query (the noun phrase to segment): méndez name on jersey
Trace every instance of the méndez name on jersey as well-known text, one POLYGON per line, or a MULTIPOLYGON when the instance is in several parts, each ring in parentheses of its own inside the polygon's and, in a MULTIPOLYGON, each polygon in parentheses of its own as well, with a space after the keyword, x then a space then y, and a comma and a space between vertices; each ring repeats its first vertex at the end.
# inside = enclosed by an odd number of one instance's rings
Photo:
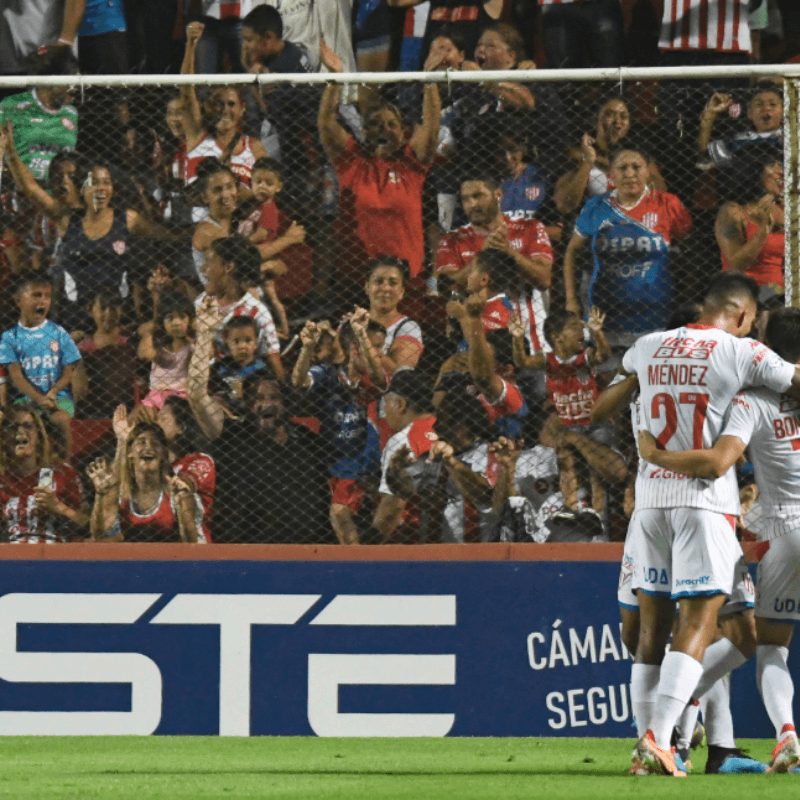
MULTIPOLYGON (((785 392, 791 383, 796 368, 753 339, 740 339, 718 328, 697 324, 691 324, 685 327, 643 336, 625 354, 622 365, 626 372, 638 374, 643 427, 655 436, 661 446, 674 451, 710 448, 722 433, 729 404, 738 391, 746 386, 765 386, 777 392, 785 392)), ((737 514, 741 511, 734 469, 716 480, 700 479, 660 468, 641 459, 635 487, 637 508, 693 507, 725 514, 737 514)))

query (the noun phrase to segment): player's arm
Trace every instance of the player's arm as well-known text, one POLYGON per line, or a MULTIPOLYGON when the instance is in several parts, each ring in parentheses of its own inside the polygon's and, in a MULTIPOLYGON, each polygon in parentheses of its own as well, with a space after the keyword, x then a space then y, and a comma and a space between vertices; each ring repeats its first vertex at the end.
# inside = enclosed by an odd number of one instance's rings
POLYGON ((567 310, 580 314, 580 305, 577 298, 576 267, 576 262, 577 254, 586 246, 587 240, 575 230, 565 252, 563 266, 563 270, 565 297, 565 303, 567 310))
POLYGON ((301 331, 300 336, 302 346, 300 354, 294 366, 291 377, 291 382, 294 389, 307 389, 311 387, 312 381, 309 372, 312 362, 314 353, 319 337, 319 331, 315 322, 308 320, 301 331))
POLYGON ((78 32, 85 10, 86 0, 66 0, 62 29, 57 43, 71 46, 74 42, 78 32))
POLYGON ((18 153, 14 142, 13 127, 11 121, 5 121, 0 131, 0 159, 4 156, 15 183, 21 192, 43 213, 49 217, 56 217, 61 215, 65 209, 64 205, 45 191, 38 183, 32 173, 24 163, 18 153))
MULTIPOLYGON (((478 390, 490 403, 496 401, 504 392, 504 383, 501 377, 496 373, 493 352, 486 338, 482 316, 485 303, 478 295, 474 294, 468 298, 464 307, 463 318, 459 320, 468 345, 468 354, 470 374, 478 390)), ((450 302, 448 308, 458 304, 450 302)))
POLYGON ((187 396, 194 414, 204 434, 212 441, 218 438, 222 432, 225 416, 222 404, 208 394, 208 384, 210 369, 210 361, 214 335, 222 323, 222 316, 213 298, 206 297, 198 311, 196 322, 197 337, 189 365, 187 381, 187 396))
MULTIPOLYGON (((593 423, 603 421, 624 408, 630 403, 639 387, 638 376, 634 374, 628 374, 622 380, 607 387, 596 399, 591 409, 591 419, 593 423)), ((624 374, 621 369, 620 374, 624 374)))
POLYGON ((686 451, 671 451, 660 448, 655 438, 648 431, 641 431, 639 435, 639 451, 642 458, 655 465, 677 472, 700 478, 713 479, 723 476, 743 454, 747 445, 738 436, 722 435, 712 448, 686 451))
POLYGON ((518 443, 501 436, 496 442, 490 444, 490 448, 495 455, 498 465, 498 473, 492 496, 492 512, 497 515, 501 514, 506 501, 511 496, 516 494, 515 478, 517 462, 521 453, 518 443))
POLYGON ((544 369, 546 360, 544 353, 540 351, 536 351, 529 355, 527 354, 525 346, 525 327, 523 322, 514 314, 509 318, 508 329, 512 337, 512 353, 515 366, 519 369, 544 369))
POLYGON ((427 83, 424 90, 422 123, 416 126, 409 142, 410 148, 420 162, 424 165, 429 165, 434 159, 437 147, 441 113, 441 100, 438 88, 435 83, 427 83))
POLYGON ((168 477, 175 508, 175 514, 178 524, 180 538, 183 543, 198 543, 198 532, 196 522, 196 503, 191 482, 187 477, 180 475, 168 477))

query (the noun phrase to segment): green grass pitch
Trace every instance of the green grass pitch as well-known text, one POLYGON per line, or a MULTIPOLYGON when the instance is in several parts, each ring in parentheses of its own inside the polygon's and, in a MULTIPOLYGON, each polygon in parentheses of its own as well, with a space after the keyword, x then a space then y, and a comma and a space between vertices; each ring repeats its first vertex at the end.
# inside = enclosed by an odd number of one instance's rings
MULTIPOLYGON (((461 800, 525 798, 593 800, 725 798, 784 798, 796 796, 798 790, 788 784, 800 778, 793 775, 704 776, 705 750, 693 751, 695 770, 687 779, 627 776, 633 739, 382 739, 145 737, 3 737, 0 741, 0 798, 117 798, 170 800, 208 798, 276 798, 364 800, 461 800)), ((772 741, 743 739, 739 744, 764 761, 769 758, 772 741)))

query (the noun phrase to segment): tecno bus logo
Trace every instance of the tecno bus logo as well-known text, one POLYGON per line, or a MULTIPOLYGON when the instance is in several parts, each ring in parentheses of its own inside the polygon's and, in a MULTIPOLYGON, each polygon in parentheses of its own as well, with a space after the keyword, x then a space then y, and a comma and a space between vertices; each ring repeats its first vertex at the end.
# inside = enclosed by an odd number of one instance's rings
MULTIPOLYGON (((40 684, 128 684, 131 691, 130 711, 40 711, 0 710, 0 735, 150 735, 157 729, 162 717, 162 674, 156 661, 138 652, 27 652, 17 650, 17 629, 20 624, 53 625, 126 625, 136 623, 163 595, 156 593, 11 593, 0 598, 0 679, 11 683, 40 684)), ((452 728, 456 715, 444 713, 339 713, 339 687, 345 685, 456 685, 456 656, 452 654, 368 654, 308 653, 307 714, 310 727, 318 736, 445 736, 452 728)), ((153 625, 211 625, 219 627, 219 735, 246 736, 250 734, 251 674, 251 630, 253 626, 295 625, 322 597, 317 594, 178 594, 149 621, 153 625)), ((456 622, 456 595, 338 595, 310 620, 309 626, 454 626, 456 622)))

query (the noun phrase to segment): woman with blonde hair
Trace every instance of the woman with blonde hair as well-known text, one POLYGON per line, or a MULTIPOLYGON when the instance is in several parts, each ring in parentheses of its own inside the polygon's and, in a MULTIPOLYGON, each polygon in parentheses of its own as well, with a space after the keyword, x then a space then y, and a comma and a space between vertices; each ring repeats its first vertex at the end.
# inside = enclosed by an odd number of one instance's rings
POLYGON ((49 439, 42 419, 33 403, 22 402, 14 405, 2 416, 2 441, 0 445, 0 520, 2 524, 2 540, 13 543, 51 543, 68 541, 71 533, 88 525, 89 513, 79 476, 69 465, 53 460, 49 439))
POLYGON ((92 541, 115 542, 127 541, 142 542, 172 542, 209 543, 210 537, 203 504, 190 479, 183 475, 173 475, 165 433, 157 423, 139 422, 132 427, 128 424, 125 408, 120 406, 114 414, 114 429, 118 439, 114 465, 109 467, 104 457, 95 461, 86 469, 95 489, 95 499, 90 521, 90 532, 92 541))

